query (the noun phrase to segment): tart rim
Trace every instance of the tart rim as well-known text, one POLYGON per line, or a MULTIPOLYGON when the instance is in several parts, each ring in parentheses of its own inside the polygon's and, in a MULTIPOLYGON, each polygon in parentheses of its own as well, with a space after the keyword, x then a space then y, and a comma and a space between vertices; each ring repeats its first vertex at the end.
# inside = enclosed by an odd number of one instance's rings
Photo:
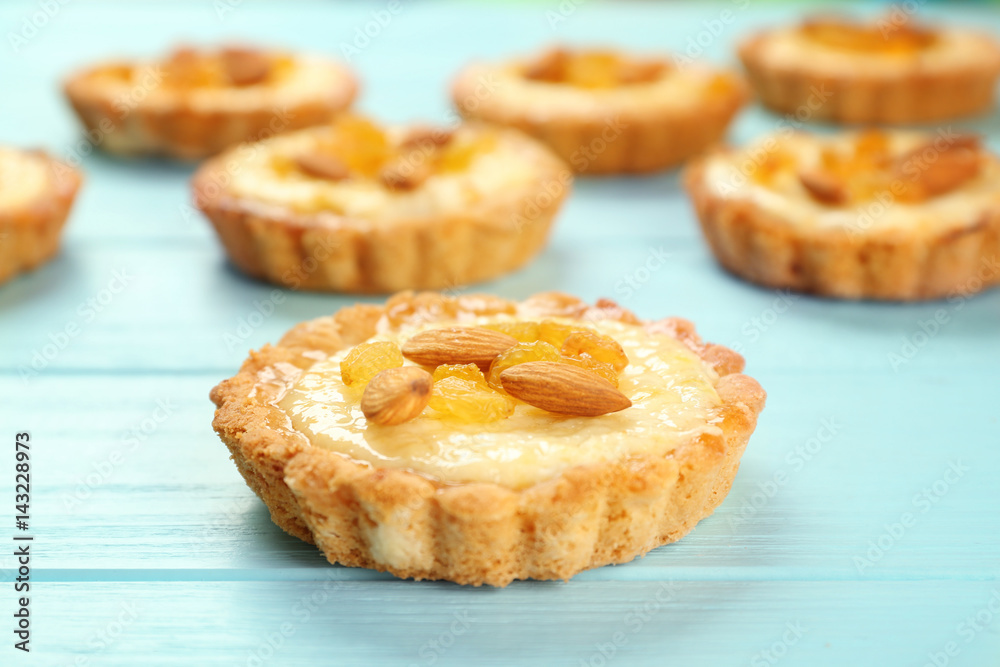
MULTIPOLYGON (((379 468, 304 442, 305 435, 285 431, 286 413, 258 393, 262 375, 278 367, 307 369, 318 360, 317 349, 327 354, 364 341, 387 310, 405 304, 426 315, 450 299, 437 294, 397 294, 385 306, 357 305, 343 308, 332 316, 298 324, 275 345, 252 352, 237 375, 217 385, 210 394, 217 408, 213 424, 250 487, 267 503, 275 522, 286 531, 323 548, 329 560, 351 566, 364 566, 400 576, 502 586, 517 578, 568 578, 582 569, 628 560, 657 546, 680 538, 724 499, 766 396, 756 381, 742 373, 743 357, 723 346, 702 342, 690 323, 675 317, 641 324, 682 341, 720 375, 714 386, 720 398, 721 435, 704 434, 678 445, 669 457, 633 456, 622 460, 570 467, 557 476, 516 491, 493 483, 448 484, 405 469, 379 468), (446 552, 422 559, 419 564, 385 562, 346 540, 343 532, 351 523, 360 532, 358 511, 381 518, 404 533, 420 513, 423 521, 437 520, 436 530, 424 525, 419 541, 446 552), (647 535, 629 535, 624 544, 602 545, 598 537, 608 518, 597 515, 579 519, 579 513, 594 515, 599 505, 619 496, 624 501, 668 502, 663 486, 682 497, 674 515, 660 518, 647 535), (554 518, 577 517, 594 541, 577 544, 569 557, 547 554, 544 543, 530 547, 521 539, 525 515, 535 516, 533 528, 554 518), (487 527, 510 538, 509 551, 471 555, 469 542, 490 548, 493 538, 481 531, 487 527), (452 533, 460 536, 452 543, 434 544, 452 533), (329 528, 330 521, 341 525, 341 532, 329 528)), ((580 318, 599 317, 640 324, 633 314, 604 299, 592 308, 572 296, 543 292, 525 302, 537 302, 551 316, 580 318)), ((476 303, 513 303, 488 296, 468 295, 453 300, 460 312, 477 313, 476 303)), ((565 527, 555 526, 557 542, 565 527)))
MULTIPOLYGON (((641 100, 642 89, 662 85, 661 81, 593 90, 560 83, 539 82, 512 74, 510 68, 526 59, 518 58, 494 62, 471 62, 454 75, 451 86, 452 103, 462 116, 517 128, 546 143, 577 172, 595 175, 656 172, 675 166, 719 140, 739 111, 751 99, 750 86, 738 72, 726 68, 700 67, 702 71, 727 75, 732 87, 726 94, 714 98, 704 97, 696 103, 682 104, 667 109, 641 100), (521 81, 530 95, 536 90, 565 89, 578 99, 591 100, 593 104, 582 111, 539 114, 536 101, 518 99, 519 90, 506 97, 501 93, 504 79, 521 81), (500 81, 495 90, 484 96, 478 93, 483 78, 491 75, 500 81)), ((666 57, 656 59, 675 67, 666 57)))
MULTIPOLYGON (((961 118, 983 113, 993 105, 993 88, 1000 73, 1000 45, 987 34, 976 31, 952 28, 951 32, 960 31, 990 43, 993 47, 992 57, 976 62, 965 62, 938 70, 927 71, 920 67, 902 66, 885 72, 851 69, 835 73, 812 65, 808 58, 776 64, 765 53, 767 41, 774 35, 801 27, 785 25, 762 29, 742 39, 737 46, 737 53, 756 94, 767 107, 775 111, 794 113, 807 112, 814 119, 851 123, 915 124, 961 118), (817 93, 826 95, 817 108, 810 103, 817 93), (955 94, 960 86, 965 95, 955 94)), ((878 55, 859 54, 857 58, 878 58, 878 55)))
MULTIPOLYGON (((191 178, 192 200, 213 225, 230 259, 246 274, 284 286, 307 289, 361 293, 390 293, 403 289, 453 288, 457 285, 491 279, 520 268, 542 250, 554 219, 572 190, 572 177, 566 165, 542 144, 510 128, 499 128, 500 140, 531 142, 531 164, 538 174, 527 190, 495 194, 474 206, 440 208, 438 213, 400 218, 388 217, 372 225, 368 218, 338 213, 330 210, 298 211, 286 204, 255 199, 232 192, 228 179, 227 158, 241 147, 235 146, 204 162, 191 178), (387 277, 398 266, 370 259, 375 255, 412 257, 414 247, 420 251, 406 278, 387 277), (435 275, 443 256, 457 264, 435 275), (317 266, 303 278, 302 270, 311 258, 317 266), (336 262, 341 270, 330 276, 328 263, 336 262), (280 256, 286 250, 297 257, 292 258, 280 256), (533 205, 536 214, 523 215, 533 205), (325 251, 327 259, 314 259, 325 251)), ((326 132, 325 125, 298 130, 301 134, 326 132)), ((484 124, 472 123, 474 131, 494 131, 484 124)), ((267 141, 254 145, 266 151, 267 141)))
POLYGON ((0 209, 0 233, 8 234, 14 238, 2 240, 3 247, 11 252, 0 253, 0 283, 33 269, 50 259, 59 249, 61 233, 83 181, 83 175, 80 170, 52 156, 43 150, 33 150, 10 147, 10 150, 30 155, 43 160, 48 171, 46 186, 34 196, 20 202, 14 206, 0 209), (30 244, 31 255, 21 251, 21 244, 30 244))
POLYGON ((971 289, 984 261, 993 252, 1000 253, 1000 204, 986 205, 978 215, 963 224, 928 230, 892 227, 870 230, 856 230, 840 227, 806 227, 790 221, 784 215, 761 206, 749 197, 731 197, 715 191, 705 175, 713 159, 740 154, 745 147, 721 147, 687 167, 682 179, 707 242, 716 260, 728 271, 745 280, 771 288, 783 288, 835 298, 898 301, 934 300, 960 294, 964 296, 1000 283, 1000 273, 984 281, 980 289, 971 289))
MULTIPOLYGON (((282 104, 281 83, 246 87, 226 86, 211 89, 161 90, 156 86, 141 99, 121 107, 119 90, 93 84, 92 77, 103 69, 123 65, 133 68, 142 64, 155 66, 163 60, 122 59, 102 61, 80 67, 63 79, 62 90, 84 129, 100 137, 99 146, 109 153, 125 156, 161 155, 184 161, 201 160, 242 142, 323 123, 350 107, 359 93, 359 80, 349 67, 333 59, 263 48, 261 53, 284 53, 293 59, 296 68, 306 64, 324 70, 337 80, 337 85, 322 91, 297 92, 288 104, 282 104)), ((137 85, 123 84, 123 89, 131 95, 137 85)))

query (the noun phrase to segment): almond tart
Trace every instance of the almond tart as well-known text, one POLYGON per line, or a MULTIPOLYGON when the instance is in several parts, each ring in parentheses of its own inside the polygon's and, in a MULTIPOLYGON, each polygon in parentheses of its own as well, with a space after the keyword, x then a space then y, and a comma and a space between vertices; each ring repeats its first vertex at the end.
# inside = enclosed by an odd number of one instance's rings
POLYGON ((836 18, 816 18, 796 26, 776 28, 758 33, 742 43, 738 50, 752 85, 764 104, 778 111, 794 113, 800 118, 853 123, 923 123, 981 113, 992 107, 994 89, 1000 70, 1000 46, 993 37, 964 29, 919 27, 912 22, 893 22, 886 19, 865 23, 836 18))
POLYGON ((467 124, 450 131, 419 126, 384 128, 356 116, 342 116, 335 123, 282 135, 254 145, 235 148, 207 162, 193 177, 194 202, 211 221, 232 261, 247 274, 294 288, 359 292, 390 292, 406 289, 437 289, 490 279, 520 267, 541 250, 553 220, 571 185, 572 173, 545 146, 514 130, 467 124))
POLYGON ((249 486, 263 499, 280 528, 320 547, 330 562, 385 571, 404 578, 448 580, 463 584, 503 586, 516 579, 566 579, 585 569, 627 561, 685 535, 725 498, 766 396, 756 381, 741 373, 744 359, 727 348, 702 342, 689 322, 674 318, 646 323, 606 299, 592 307, 567 294, 543 293, 519 303, 490 296, 399 293, 382 305, 356 305, 291 329, 278 345, 253 352, 237 375, 214 387, 215 427, 249 486))
POLYGON ((51 258, 58 250, 62 230, 82 180, 80 172, 40 151, 29 151, 0 146, 0 283, 24 271, 30 270, 51 258))
POLYGON ((160 61, 118 61, 102 63, 73 74, 64 84, 65 93, 87 130, 92 143, 111 153, 128 156, 146 154, 162 155, 185 160, 201 159, 240 142, 263 139, 276 133, 325 123, 350 106, 357 92, 357 80, 345 66, 323 58, 244 47, 230 47, 204 51, 183 46, 160 61))
POLYGON ((498 64, 471 64, 458 75, 451 89, 455 105, 465 117, 516 127, 547 143, 579 173, 604 174, 659 171, 674 166, 719 140, 735 114, 747 100, 748 88, 738 75, 701 66, 675 66, 666 58, 646 58, 609 51, 552 49, 539 56, 498 64))
POLYGON ((918 300, 973 293, 1000 281, 996 258, 1000 253, 1000 159, 982 148, 978 138, 942 130, 937 133, 869 130, 826 136, 790 132, 769 137, 741 150, 720 150, 688 168, 686 186, 711 249, 724 267, 751 282, 841 298, 918 300))

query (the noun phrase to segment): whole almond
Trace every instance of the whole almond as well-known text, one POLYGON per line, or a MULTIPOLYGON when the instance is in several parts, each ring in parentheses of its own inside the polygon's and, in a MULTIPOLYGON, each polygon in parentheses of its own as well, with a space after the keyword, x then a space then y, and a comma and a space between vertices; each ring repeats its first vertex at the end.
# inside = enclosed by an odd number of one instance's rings
POLYGON ((222 51, 221 56, 223 67, 230 82, 237 86, 244 86, 259 83, 268 77, 271 71, 271 63, 266 55, 256 50, 247 48, 227 48, 222 51))
POLYGON ((381 425, 397 425, 413 419, 420 414, 429 401, 433 384, 432 375, 425 370, 414 366, 405 366, 384 370, 373 377, 366 387, 361 399, 360 406, 363 413, 370 422, 381 425))
POLYGON ((431 171, 426 161, 419 161, 412 155, 408 157, 396 159, 382 168, 379 173, 379 178, 383 185, 392 190, 403 191, 413 190, 427 180, 431 176, 431 171))
POLYGON ((333 156, 317 152, 311 152, 297 155, 294 160, 296 167, 303 172, 316 178, 333 181, 340 181, 349 178, 349 168, 342 162, 333 156))
POLYGON ((910 179, 924 197, 931 197, 946 193, 977 175, 981 167, 980 150, 980 142, 978 137, 967 135, 960 135, 942 149, 937 148, 933 142, 928 142, 901 155, 896 161, 896 173, 898 177, 910 179))
POLYGON ((510 395, 531 405, 553 413, 576 416, 597 416, 622 410, 631 406, 631 401, 608 381, 589 370, 557 362, 539 361, 515 365, 502 372, 500 378, 503 387, 510 395))
POLYGON ((848 197, 846 187, 834 176, 824 171, 816 169, 801 170, 798 174, 800 182, 814 199, 822 204, 837 205, 845 203, 848 197))
POLYGON ((400 145, 401 149, 427 148, 439 148, 448 144, 452 139, 454 134, 454 130, 432 128, 428 126, 413 126, 406 134, 400 145))
POLYGON ((404 343, 401 348, 403 356, 416 363, 429 366, 436 366, 444 364, 475 364, 486 372, 494 358, 518 343, 517 339, 501 332, 479 327, 452 327, 428 330, 414 336, 404 343))

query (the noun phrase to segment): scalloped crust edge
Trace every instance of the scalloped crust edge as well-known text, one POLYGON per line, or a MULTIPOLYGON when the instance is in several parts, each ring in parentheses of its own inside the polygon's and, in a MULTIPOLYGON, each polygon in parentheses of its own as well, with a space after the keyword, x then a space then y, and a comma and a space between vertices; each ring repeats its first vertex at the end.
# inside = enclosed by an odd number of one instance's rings
POLYGON ((58 250, 62 231, 82 181, 82 176, 80 171, 39 151, 35 151, 48 162, 51 172, 50 186, 42 194, 23 206, 13 210, 0 211, 0 283, 8 280, 20 273, 31 270, 54 256, 58 250))
POLYGON ((705 181, 706 158, 688 167, 684 182, 707 241, 718 262, 728 271, 751 282, 773 288, 783 288, 835 298, 904 301, 932 300, 959 295, 966 296, 1000 283, 1000 208, 987 209, 967 226, 926 234, 893 230, 877 233, 860 232, 852 235, 841 229, 825 230, 803 229, 746 201, 712 194, 705 181))
POLYGON ((128 109, 123 109, 121 100, 109 98, 93 88, 86 79, 92 70, 81 71, 65 81, 63 87, 64 93, 88 133, 99 138, 95 143, 106 152, 125 157, 160 155, 184 161, 200 160, 243 142, 261 140, 276 134, 327 123, 338 114, 348 109, 356 97, 359 87, 356 77, 344 67, 329 63, 344 75, 344 86, 316 94, 315 98, 287 105, 267 97, 266 103, 249 105, 245 108, 210 108, 192 103, 183 96, 177 95, 171 104, 151 104, 140 101, 128 109))
MULTIPOLYGON (((305 437, 274 425, 287 423, 287 416, 271 404, 284 383, 315 362, 317 350, 327 354, 369 338, 381 318, 403 312, 407 317, 443 319, 456 312, 470 314, 499 312, 513 304, 495 297, 470 295, 454 298, 428 293, 403 293, 390 298, 385 307, 357 305, 293 328, 278 344, 251 353, 238 375, 215 386, 210 396, 218 407, 213 424, 247 483, 270 508, 273 521, 288 533, 319 545, 330 562, 388 572, 403 578, 448 580, 462 584, 504 586, 516 579, 566 579, 585 569, 629 561, 661 545, 680 539, 726 497, 766 395, 755 380, 742 374, 743 357, 725 347, 702 343, 689 321, 673 318, 645 324, 652 330, 680 339, 718 372, 717 392, 722 400, 721 435, 704 435, 683 444, 666 457, 640 456, 617 462, 572 467, 557 477, 519 491, 487 483, 448 485, 407 470, 378 468, 308 444, 305 437)), ((604 299, 592 308, 568 295, 544 292, 521 304, 534 315, 616 319, 638 323, 633 314, 604 299)))
POLYGON ((766 63, 759 57, 761 42, 767 39, 769 33, 765 32, 748 39, 739 46, 738 53, 752 87, 764 105, 775 111, 793 114, 807 111, 810 119, 846 123, 914 124, 954 119, 984 113, 993 107, 995 83, 1000 72, 1000 63, 996 58, 985 60, 977 67, 967 67, 944 73, 919 72, 889 79, 873 76, 863 71, 854 71, 839 77, 812 73, 807 62, 795 62, 778 69, 766 63), (816 91, 821 91, 828 96, 818 107, 814 105, 816 91))
POLYGON ((657 113, 653 110, 636 110, 625 112, 592 113, 585 116, 540 117, 529 112, 518 113, 516 105, 499 101, 493 96, 476 95, 481 79, 469 69, 458 74, 452 85, 453 104, 465 118, 476 119, 516 128, 545 143, 578 173, 605 175, 628 173, 651 173, 671 168, 700 153, 721 140, 734 116, 750 98, 749 87, 740 75, 733 75, 735 89, 731 95, 708 101, 696 110, 689 112, 657 113), (462 100, 476 100, 475 108, 465 104, 462 100))
POLYGON ((458 212, 400 221, 390 225, 370 225, 330 212, 315 214, 298 213, 287 207, 267 206, 235 196, 218 184, 227 182, 227 152, 205 163, 192 178, 193 201, 212 224, 231 261, 249 276, 296 289, 385 294, 407 289, 445 289, 495 278, 520 268, 537 255, 546 244, 553 221, 572 188, 571 176, 561 161, 547 151, 539 166, 541 173, 526 197, 504 196, 474 215, 458 212))

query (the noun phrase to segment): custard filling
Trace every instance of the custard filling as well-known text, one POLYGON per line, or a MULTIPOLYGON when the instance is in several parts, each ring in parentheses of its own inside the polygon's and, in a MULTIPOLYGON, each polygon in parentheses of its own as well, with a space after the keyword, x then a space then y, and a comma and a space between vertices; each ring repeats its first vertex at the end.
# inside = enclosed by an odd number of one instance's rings
MULTIPOLYGON (((361 390, 344 383, 340 364, 352 350, 343 350, 309 368, 279 400, 277 405, 288 415, 290 427, 315 445, 376 466, 411 470, 447 483, 493 482, 516 490, 554 477, 570 467, 619 460, 638 455, 668 456, 677 446, 704 433, 719 434, 720 400, 713 386, 718 377, 694 352, 672 337, 647 332, 643 327, 612 321, 584 322, 585 327, 618 341, 630 360, 618 377, 618 390, 631 400, 631 408, 595 417, 558 415, 510 398, 510 413, 490 421, 464 421, 429 405, 417 417, 388 427, 369 422, 361 411, 361 390)), ((440 322, 381 334, 372 339, 402 345, 419 332, 451 324, 440 322)), ((480 326, 505 321, 497 316, 480 318, 474 323, 480 326)), ((565 320, 566 325, 581 326, 579 321, 565 320)))
POLYGON ((837 226, 867 230, 892 227, 927 228, 969 223, 983 207, 995 205, 1000 199, 995 185, 1000 177, 1000 164, 980 146, 976 138, 944 131, 934 134, 871 130, 829 138, 798 135, 768 137, 737 153, 710 158, 705 171, 713 191, 728 198, 750 198, 801 226, 837 226))
POLYGON ((50 172, 47 162, 41 158, 24 151, 0 147, 0 211, 14 209, 27 203, 41 195, 49 184, 50 172))

